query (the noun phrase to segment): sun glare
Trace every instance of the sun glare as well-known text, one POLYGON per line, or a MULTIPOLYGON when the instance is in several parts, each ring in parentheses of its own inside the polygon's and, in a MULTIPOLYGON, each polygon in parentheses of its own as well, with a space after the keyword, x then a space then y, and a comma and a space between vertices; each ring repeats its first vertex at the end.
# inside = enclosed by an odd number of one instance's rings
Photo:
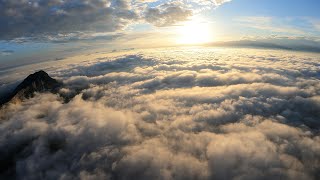
POLYGON ((212 32, 212 28, 211 28, 209 23, 205 22, 201 22, 194 20, 193 21, 189 21, 187 22, 181 26, 177 27, 177 32, 178 36, 177 40, 176 40, 178 44, 201 44, 209 42, 211 42, 213 37, 212 32))

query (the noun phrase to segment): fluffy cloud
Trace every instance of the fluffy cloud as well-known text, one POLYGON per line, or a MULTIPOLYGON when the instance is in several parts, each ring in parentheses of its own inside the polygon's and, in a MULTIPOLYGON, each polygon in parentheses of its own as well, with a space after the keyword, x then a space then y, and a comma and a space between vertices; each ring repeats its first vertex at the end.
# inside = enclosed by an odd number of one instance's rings
POLYGON ((147 22, 154 24, 157 26, 166 26, 174 24, 178 22, 187 20, 189 18, 188 17, 192 16, 192 10, 185 8, 182 3, 166 3, 154 8, 148 8, 145 14, 145 18, 147 22))
MULTIPOLYGON (((200 2, 195 2, 192 4, 197 4, 197 7, 191 7, 190 2, 177 0, 171 1, 159 1, 156 7, 152 6, 153 1, 110 0, 68 0, 64 1, 58 0, 0 0, 0 40, 11 40, 17 38, 32 38, 38 40, 49 40, 52 38, 67 36, 67 37, 76 35, 76 39, 85 35, 89 36, 98 32, 118 32, 131 24, 147 22, 159 26, 169 26, 181 21, 185 21, 188 17, 192 15, 195 9, 204 6, 208 6, 200 2)), ((214 7, 223 3, 224 1, 211 1, 209 7, 214 7)))
POLYGON ((1 162, 0 173, 3 178, 12 177, 30 179, 189 179, 318 179, 320 167, 320 146, 319 127, 320 95, 318 55, 314 54, 299 53, 270 50, 265 52, 245 49, 218 50, 214 49, 165 49, 138 52, 118 57, 101 57, 75 64, 51 69, 50 74, 63 81, 66 86, 57 94, 37 94, 34 98, 26 100, 20 104, 11 104, 0 110, 0 158, 1 162), (69 101, 64 101, 65 96, 69 101))
POLYGON ((38 0, 28 1, 13 0, 15 1, 0 0, 0 22, 2 27, 0 32, 2 39, 8 39, 16 37, 42 35, 87 31, 108 31, 115 31, 122 28, 128 24, 129 22, 138 18, 138 16, 135 11, 131 10, 130 6, 130 2, 122 0, 117 1, 105 0, 95 0, 91 1, 83 0, 78 1, 70 0, 66 1, 54 0, 48 0, 42 1, 38 0))
POLYGON ((224 3, 231 1, 232 0, 197 0, 194 2, 196 2, 201 5, 207 5, 214 6, 218 6, 224 3))

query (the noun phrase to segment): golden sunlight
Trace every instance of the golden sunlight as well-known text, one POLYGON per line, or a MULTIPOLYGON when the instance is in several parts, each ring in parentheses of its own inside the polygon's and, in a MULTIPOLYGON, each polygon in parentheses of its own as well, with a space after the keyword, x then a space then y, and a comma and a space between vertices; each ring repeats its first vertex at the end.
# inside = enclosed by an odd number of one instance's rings
POLYGON ((201 44, 205 43, 210 42, 213 40, 212 29, 209 23, 207 22, 203 22, 198 20, 193 20, 185 23, 181 26, 177 27, 177 32, 178 36, 176 40, 177 43, 180 44, 201 44))

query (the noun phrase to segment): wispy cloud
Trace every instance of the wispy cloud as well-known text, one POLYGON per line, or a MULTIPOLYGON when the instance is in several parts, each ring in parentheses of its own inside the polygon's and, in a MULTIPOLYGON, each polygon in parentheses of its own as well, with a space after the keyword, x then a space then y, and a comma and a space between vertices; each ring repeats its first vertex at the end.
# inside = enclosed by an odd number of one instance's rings
POLYGON ((276 17, 256 16, 251 16, 247 17, 242 17, 234 18, 233 21, 244 27, 257 29, 258 30, 262 30, 269 33, 280 33, 288 35, 294 35, 299 36, 308 35, 308 31, 303 30, 305 29, 296 28, 298 27, 292 25, 283 19, 275 18, 276 17))
POLYGON ((8 56, 14 53, 14 51, 12 50, 2 50, 1 52, 0 50, 0 55, 4 56, 8 56))
POLYGON ((316 18, 315 18, 305 17, 307 18, 303 18, 310 23, 311 23, 311 24, 315 30, 319 31, 320 33, 320 19, 316 18))

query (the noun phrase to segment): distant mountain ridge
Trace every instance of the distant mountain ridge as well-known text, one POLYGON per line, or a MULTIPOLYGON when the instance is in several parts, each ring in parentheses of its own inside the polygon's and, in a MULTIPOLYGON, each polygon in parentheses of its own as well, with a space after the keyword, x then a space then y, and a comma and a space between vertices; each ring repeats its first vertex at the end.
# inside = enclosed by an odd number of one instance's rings
POLYGON ((228 47, 238 47, 253 48, 272 49, 289 50, 296 51, 311 52, 320 53, 320 43, 319 41, 315 41, 305 40, 304 41, 285 39, 286 40, 277 39, 279 40, 274 39, 268 40, 259 39, 255 40, 249 40, 229 41, 225 41, 210 43, 206 44, 207 46, 228 47))
POLYGON ((17 86, 13 92, 9 94, 1 100, 0 101, 0 106, 1 106, 9 102, 20 101, 23 99, 33 97, 35 92, 57 92, 60 86, 61 88, 62 83, 50 77, 45 71, 41 70, 32 74, 31 74, 26 78, 17 86))

